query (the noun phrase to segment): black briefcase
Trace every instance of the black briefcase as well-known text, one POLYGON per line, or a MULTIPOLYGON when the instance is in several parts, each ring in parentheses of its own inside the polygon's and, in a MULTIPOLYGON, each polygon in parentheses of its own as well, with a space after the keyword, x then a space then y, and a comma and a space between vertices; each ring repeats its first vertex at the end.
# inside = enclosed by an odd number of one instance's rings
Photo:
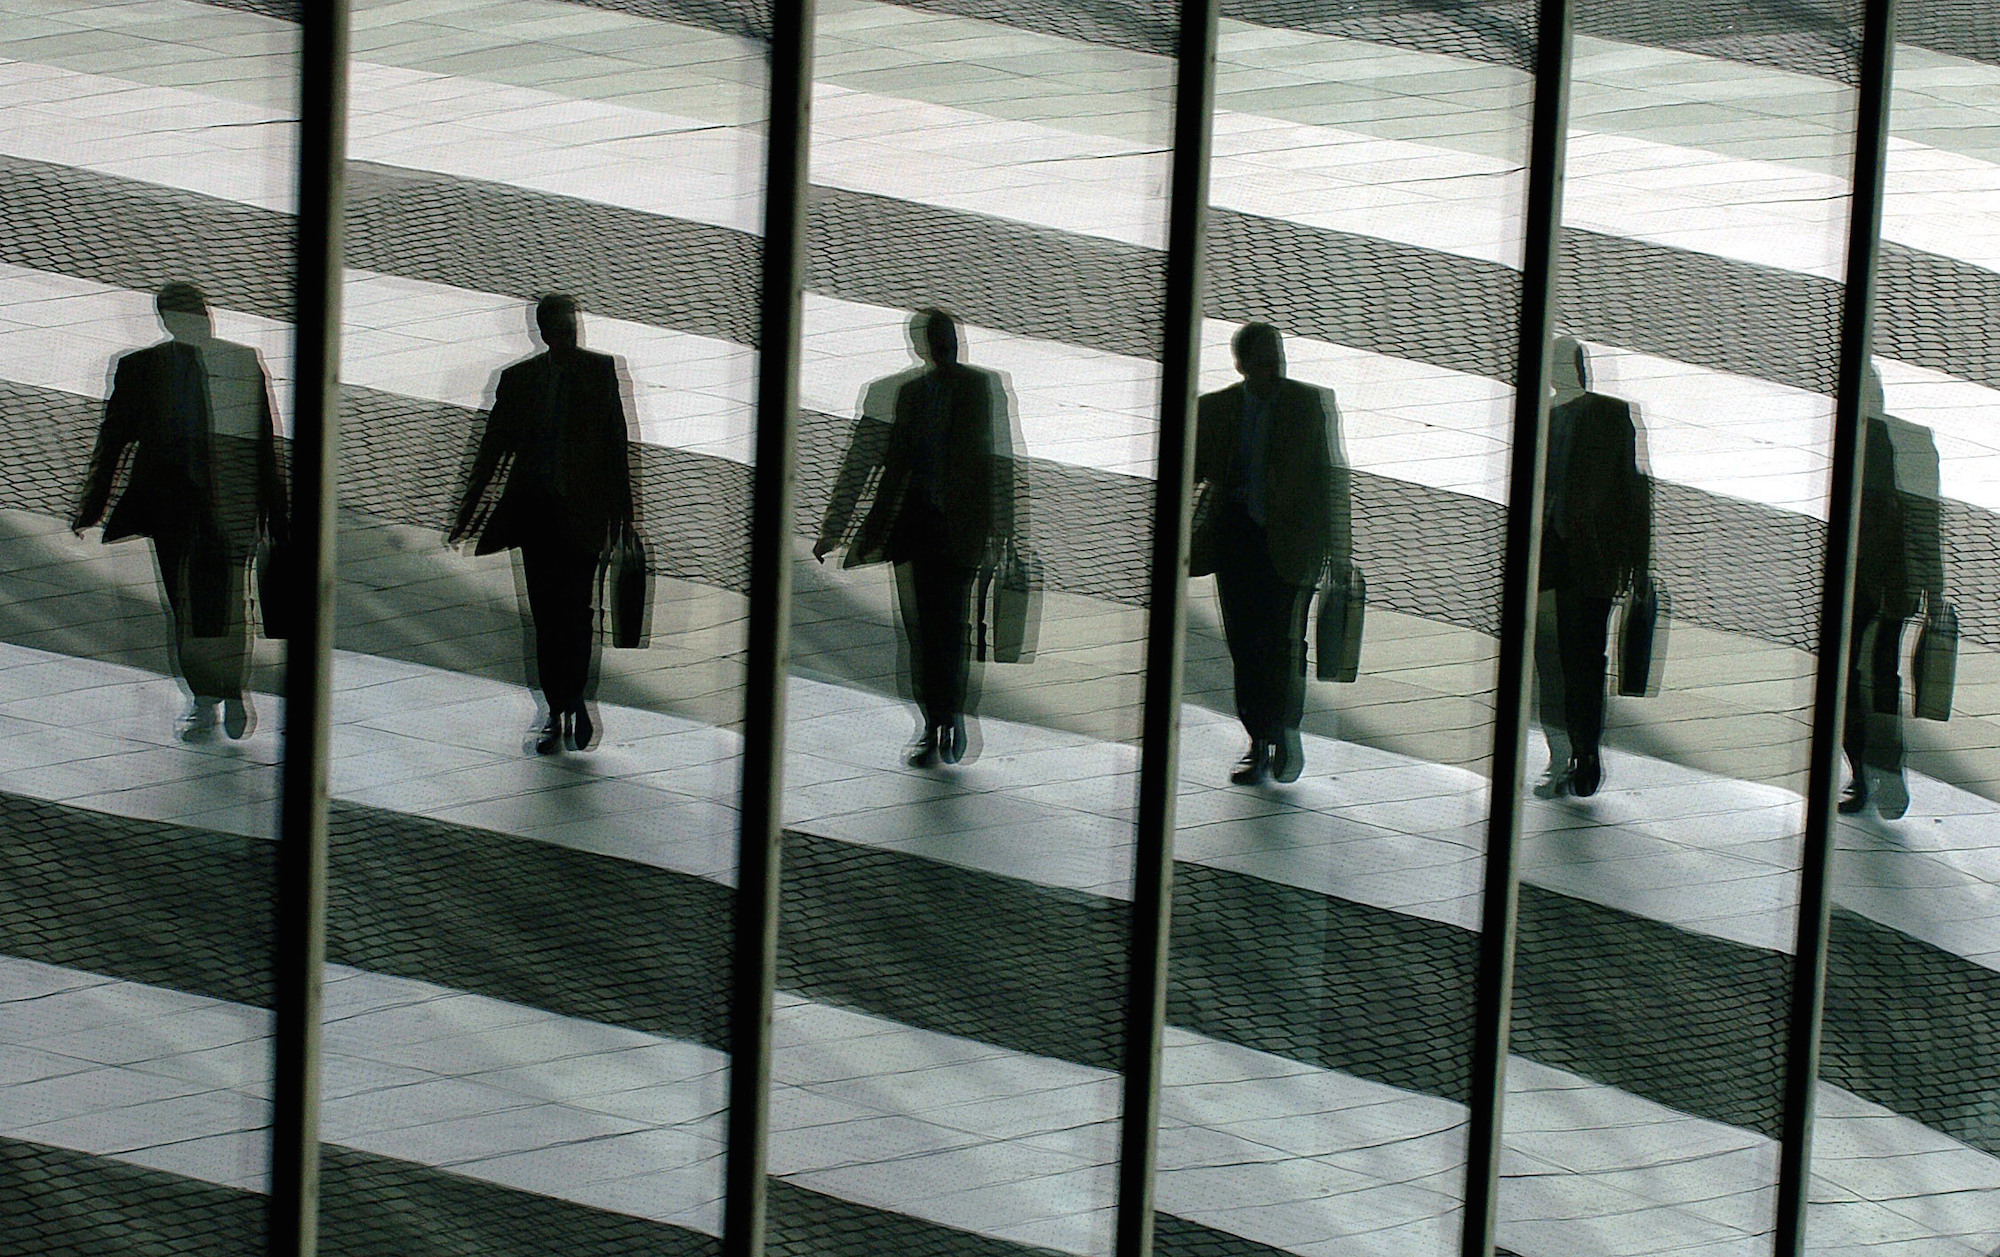
POLYGON ((1668 614, 1668 598, 1665 590, 1650 579, 1632 590, 1626 598, 1617 638, 1618 658, 1618 693, 1625 697, 1649 697, 1659 694, 1665 661, 1668 614))
POLYGON ((613 648, 626 649, 645 648, 649 643, 649 622, 651 606, 651 576, 646 546, 634 528, 622 527, 617 539, 606 552, 600 579, 600 606, 606 634, 613 648))
POLYGON ((1031 549, 1015 540, 1003 544, 998 561, 982 569, 979 577, 975 656, 980 662, 1031 663, 1037 650, 1042 576, 1039 561, 1031 549))
POLYGON ((1366 581, 1359 566, 1349 564, 1342 573, 1329 572, 1319 588, 1315 647, 1317 676, 1320 680, 1341 683, 1356 681, 1358 675, 1366 604, 1366 581))
POLYGON ((1937 598, 1927 608, 1914 652, 1913 665, 1914 714, 1917 718, 1934 721, 1949 721, 1953 703, 1958 642, 1958 621, 1954 606, 1937 598))

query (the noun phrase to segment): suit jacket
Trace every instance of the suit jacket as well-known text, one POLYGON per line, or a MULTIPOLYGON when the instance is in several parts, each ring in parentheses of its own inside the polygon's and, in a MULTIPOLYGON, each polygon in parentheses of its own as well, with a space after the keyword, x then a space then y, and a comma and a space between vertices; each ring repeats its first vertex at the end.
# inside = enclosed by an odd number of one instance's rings
POLYGON ((1651 486, 1637 462, 1637 430, 1630 406, 1622 400, 1589 391, 1552 408, 1545 483, 1543 587, 1570 590, 1591 597, 1616 597, 1650 569, 1651 486), (1561 560, 1555 560, 1552 541, 1561 541, 1561 560))
POLYGON ((1869 416, 1865 425, 1865 448, 1856 567, 1856 610, 1902 620, 1915 614, 1920 594, 1942 595, 1944 588, 1935 447, 1927 430, 1888 416, 1869 416))
MULTIPOLYGON (((1317 585, 1329 560, 1342 569, 1351 562, 1351 476, 1336 455, 1335 420, 1320 389, 1294 380, 1280 379, 1272 404, 1264 470, 1266 524, 1273 567, 1285 582, 1302 588, 1317 585)), ((1239 456, 1245 388, 1241 383, 1199 398, 1194 475, 1215 510, 1233 499, 1239 487, 1239 456)))
POLYGON ((126 486, 105 521, 105 542, 140 536, 190 541, 200 535, 223 536, 240 552, 255 541, 245 530, 283 534, 287 518, 286 495, 278 462, 269 383, 255 349, 223 341, 189 342, 170 340, 120 357, 72 526, 81 529, 103 521, 122 467, 130 460, 126 486), (237 460, 220 460, 224 473, 218 476, 217 439, 226 437, 250 450, 248 477, 232 475, 237 460), (194 386, 175 396, 176 375, 194 386))
POLYGON ((453 531, 457 534, 480 526, 479 514, 492 481, 504 474, 504 487, 481 528, 475 552, 482 555, 534 542, 561 541, 596 554, 607 548, 616 527, 634 521, 635 510, 626 413, 616 362, 611 355, 580 349, 547 351, 506 368, 501 375, 453 531))
POLYGON ((936 452, 939 506, 944 520, 944 551, 959 565, 974 569, 990 561, 995 543, 1014 534, 1016 526, 1012 446, 1004 390, 997 373, 959 363, 882 380, 869 393, 890 392, 888 431, 870 414, 880 403, 867 398, 821 530, 823 540, 849 540, 848 565, 913 557, 897 527, 913 496, 925 491, 915 480, 927 452, 920 445, 928 438, 933 386, 944 432, 936 452), (874 499, 856 534, 847 538, 853 513, 869 480, 877 481, 874 499))

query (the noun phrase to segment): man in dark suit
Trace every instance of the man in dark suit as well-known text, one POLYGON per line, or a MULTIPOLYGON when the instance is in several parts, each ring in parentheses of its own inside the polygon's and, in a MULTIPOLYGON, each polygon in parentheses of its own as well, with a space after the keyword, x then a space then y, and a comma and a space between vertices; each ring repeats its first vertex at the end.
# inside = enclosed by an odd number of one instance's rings
POLYGON ((895 566, 899 605, 909 656, 913 694, 925 725, 906 758, 915 766, 958 763, 967 749, 971 681, 970 600, 979 570, 990 563, 1015 527, 1011 430, 1004 387, 998 374, 962 363, 957 320, 939 309, 925 309, 912 318, 911 339, 922 366, 871 385, 864 395, 861 417, 814 547, 816 559, 847 545, 846 567, 887 560, 895 566), (850 536, 854 513, 869 481, 876 481, 874 500, 858 529, 850 536), (878 416, 889 413, 885 432, 878 416))
POLYGON ((622 528, 635 526, 635 507, 628 441, 628 420, 618 365, 611 356, 581 348, 578 303, 557 293, 540 299, 534 314, 546 351, 504 369, 462 500, 447 542, 455 544, 477 528, 476 554, 520 549, 534 642, 536 673, 549 713, 535 744, 539 754, 553 754, 565 744, 584 751, 594 744, 595 728, 585 702, 593 668, 593 583, 601 559, 622 528), (504 487, 482 526, 482 509, 490 484, 504 474, 504 487))
POLYGON ((103 542, 152 537, 164 595, 174 623, 175 664, 193 699, 180 730, 189 741, 212 735, 220 709, 222 729, 234 740, 248 735, 256 720, 247 689, 252 651, 246 592, 247 571, 263 537, 282 537, 287 524, 286 494, 278 464, 270 387, 258 353, 249 347, 216 339, 205 298, 192 284, 170 283, 159 290, 154 304, 170 339, 120 357, 72 528, 79 533, 103 520, 121 469, 130 455, 126 485, 105 523, 103 542))
POLYGON ((1241 383, 1200 398, 1194 473, 1204 505, 1192 574, 1215 573, 1224 631, 1232 661, 1237 712, 1249 738, 1249 749, 1230 776, 1236 784, 1254 784, 1270 776, 1289 783, 1304 769, 1300 729, 1305 695, 1306 615, 1313 592, 1330 562, 1343 572, 1352 560, 1349 477, 1337 454, 1336 418, 1322 390, 1287 378, 1282 336, 1270 325, 1252 322, 1239 330, 1231 343, 1241 383))
POLYGON ((1901 644, 1906 625, 1928 602, 1934 605, 1944 594, 1936 451, 1928 430, 1885 414, 1881 380, 1872 368, 1866 373, 1862 403, 1865 442, 1847 692, 1842 741, 1852 778, 1838 806, 1842 813, 1857 814, 1872 804, 1884 819, 1899 819, 1909 807, 1901 717, 1901 644))
POLYGON ((1594 795, 1603 779, 1600 749, 1605 716, 1609 620, 1616 597, 1648 581, 1651 532, 1651 487, 1639 464, 1637 425, 1629 403, 1589 390, 1585 348, 1573 338, 1560 337, 1552 344, 1553 403, 1549 418, 1541 559, 1541 589, 1554 593, 1557 670, 1542 667, 1542 714, 1545 731, 1559 719, 1570 744, 1566 764, 1558 769, 1553 738, 1550 776, 1536 791, 1544 797, 1594 795))

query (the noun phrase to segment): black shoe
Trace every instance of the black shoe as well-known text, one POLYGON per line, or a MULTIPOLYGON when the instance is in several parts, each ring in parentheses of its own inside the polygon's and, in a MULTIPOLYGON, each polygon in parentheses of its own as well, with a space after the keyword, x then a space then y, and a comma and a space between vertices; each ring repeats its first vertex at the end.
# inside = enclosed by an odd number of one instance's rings
POLYGON ((256 714, 247 693, 224 701, 223 708, 223 726, 225 734, 232 740, 242 740, 256 729, 256 714))
POLYGON ((923 735, 906 749, 904 757, 906 764, 912 767, 923 768, 933 767, 939 762, 940 750, 939 746, 942 730, 936 727, 927 727, 923 735))
POLYGON ((965 723, 962 717, 955 717, 950 724, 938 727, 937 734, 938 754, 943 763, 950 765, 958 764, 963 758, 967 744, 967 735, 965 723))
POLYGON ((1578 798, 1586 798, 1595 794, 1602 783, 1603 773, 1600 757, 1594 753, 1573 759, 1569 776, 1569 786, 1572 793, 1578 798))
POLYGON ((551 714, 534 743, 534 748, 537 754, 546 756, 556 754, 562 749, 563 737, 563 720, 559 714, 551 714))
POLYGON ((580 704, 572 710, 567 719, 570 743, 573 749, 580 752, 591 750, 596 743, 596 729, 586 707, 580 704))
POLYGON ((1869 798, 1865 785, 1858 779, 1845 789, 1837 805, 1837 810, 1840 814, 1851 815, 1860 814, 1868 808, 1869 798))
POLYGON ((1543 780, 1535 785, 1532 791, 1535 797, 1542 799, 1555 799, 1571 793, 1571 771, 1568 767, 1557 769, 1552 767, 1543 780))
POLYGON ((1239 785, 1253 785, 1263 782, 1268 775, 1270 764, 1270 748, 1268 743, 1257 741, 1252 743, 1249 749, 1230 774, 1230 782, 1239 785))
POLYGON ((1302 742, 1299 730, 1290 728, 1283 730, 1278 741, 1273 747, 1271 761, 1271 775, 1277 782, 1290 783, 1297 781, 1302 773, 1304 761, 1302 742))

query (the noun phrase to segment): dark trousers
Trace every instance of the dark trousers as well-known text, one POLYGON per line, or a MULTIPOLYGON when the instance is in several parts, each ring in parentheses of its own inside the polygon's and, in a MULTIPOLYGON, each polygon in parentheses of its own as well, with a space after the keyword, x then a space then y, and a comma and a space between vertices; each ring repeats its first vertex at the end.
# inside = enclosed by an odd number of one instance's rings
POLYGON ((174 662, 194 698, 206 702, 243 698, 248 687, 252 645, 247 606, 247 559, 228 554, 226 548, 209 552, 200 549, 188 538, 154 537, 155 557, 174 628, 174 662))
POLYGON ((908 649, 913 696, 930 728, 946 726, 967 712, 970 677, 970 599, 976 571, 933 551, 895 563, 899 605, 908 649))
POLYGON ((949 552, 947 519, 927 498, 912 488, 890 534, 887 553, 893 558, 899 609, 907 646, 912 695, 930 729, 946 726, 967 713, 969 701, 971 638, 971 593, 978 571, 960 564, 949 552))
POLYGON ((552 715, 564 713, 580 707, 589 682, 594 642, 592 593, 599 560, 599 553, 559 540, 524 543, 520 548, 533 632, 538 682, 552 715))
POLYGON ((1900 716, 1901 678, 1899 672, 1901 637, 1905 622, 1898 618, 1884 618, 1874 601, 1858 598, 1851 626, 1850 657, 1842 746, 1857 781, 1864 766, 1899 776, 1904 770, 1904 750, 1900 716))
MULTIPOLYGON (((1555 592, 1556 616, 1555 632, 1561 681, 1561 710, 1573 757, 1598 754, 1605 720, 1609 627, 1613 598, 1588 596, 1565 588, 1555 592)), ((1556 705, 1545 702, 1545 712, 1556 705)))
POLYGON ((1545 530, 1541 559, 1542 590, 1553 591, 1555 610, 1552 634, 1545 624, 1537 634, 1536 658, 1540 687, 1539 709, 1545 734, 1559 728, 1567 734, 1572 757, 1595 756, 1599 751, 1605 719, 1610 615, 1614 600, 1607 596, 1592 596, 1577 587, 1591 583, 1593 573, 1576 571, 1563 538, 1551 528, 1545 530))
POLYGON ((1296 730, 1302 720, 1305 694, 1306 618, 1313 589, 1289 584, 1277 572, 1271 560, 1268 533, 1234 506, 1216 522, 1217 584, 1225 639, 1231 654, 1237 714, 1252 741, 1277 742, 1286 730, 1296 730))

